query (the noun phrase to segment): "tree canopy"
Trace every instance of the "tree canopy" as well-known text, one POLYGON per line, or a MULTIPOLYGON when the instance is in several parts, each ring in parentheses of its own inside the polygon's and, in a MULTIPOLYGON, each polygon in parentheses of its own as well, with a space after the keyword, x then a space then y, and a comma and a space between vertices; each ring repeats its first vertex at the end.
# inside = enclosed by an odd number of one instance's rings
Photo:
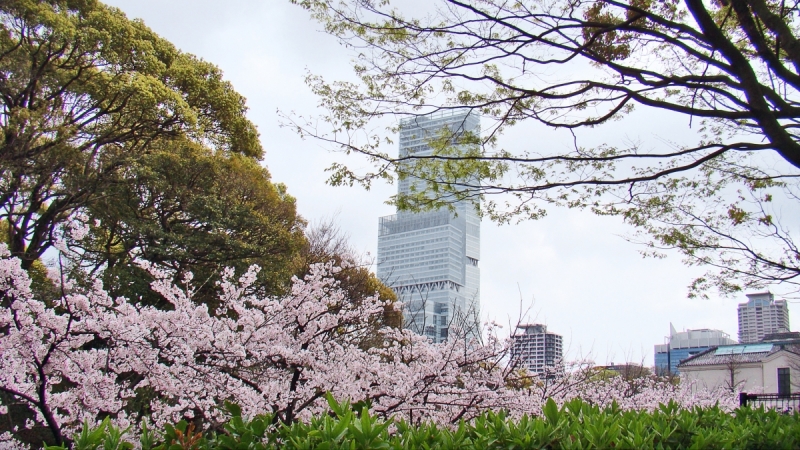
POLYGON ((369 184, 377 179, 414 176, 427 184, 427 190, 394 197, 398 207, 413 210, 443 207, 459 199, 485 200, 483 212, 498 221, 543 217, 547 204, 589 208, 600 214, 619 215, 637 228, 651 255, 662 256, 661 249, 678 248, 688 263, 710 266, 711 270, 692 284, 693 295, 713 285, 725 293, 776 282, 798 287, 800 255, 793 239, 797 229, 780 222, 783 205, 796 208, 800 144, 798 140, 800 47, 797 2, 758 0, 625 0, 547 0, 499 1, 443 0, 412 10, 387 2, 294 0, 321 22, 327 31, 358 52, 354 65, 359 82, 331 82, 312 74, 306 80, 319 97, 329 129, 320 129, 313 120, 290 118, 299 133, 325 139, 346 151, 366 154, 375 164, 375 171, 357 172, 340 163, 331 167, 333 184, 369 184), (384 139, 399 128, 370 132, 385 116, 412 115, 467 107, 481 114, 489 124, 478 137, 464 133, 432 139, 433 155, 390 156, 384 139), (579 144, 584 131, 627 116, 634 110, 654 109, 686 117, 689 126, 664 131, 694 138, 693 144, 625 145, 613 142, 587 149, 579 144), (517 153, 503 149, 499 137, 507 128, 533 122, 571 131, 576 142, 571 150, 532 148, 517 153))
POLYGON ((86 237, 67 241, 81 254, 80 269, 92 273, 100 273, 110 292, 150 304, 164 303, 163 299, 148 288, 152 278, 141 262, 146 261, 171 274, 178 280, 191 273, 199 283, 193 298, 204 303, 214 300, 220 274, 227 266, 242 274, 251 265, 256 264, 262 269, 252 287, 263 296, 281 293, 288 287, 297 255, 305 243, 303 231, 304 222, 297 214, 294 199, 287 194, 285 186, 271 183, 269 173, 254 160, 241 155, 216 153, 198 144, 174 141, 163 147, 153 147, 148 153, 119 173, 85 210, 85 219, 90 225, 86 237))
POLYGON ((229 266, 242 274, 252 263, 264 268, 250 287, 263 295, 283 294, 289 287, 298 253, 304 244, 303 221, 284 185, 271 183, 269 172, 259 164, 264 154, 255 125, 246 118, 245 99, 233 89, 216 66, 180 51, 137 20, 130 20, 120 11, 93 0, 11 1, 0 4, 0 174, 0 228, 13 256, 19 257, 25 270, 45 271, 40 258, 56 244, 72 248, 69 264, 76 278, 102 279, 109 292, 145 304, 167 305, 148 288, 153 279, 141 264, 150 264, 179 280, 192 273, 199 281, 194 299, 200 302, 214 301, 221 270, 229 266))
POLYGON ((259 158, 263 153, 255 127, 245 116, 245 100, 224 80, 218 68, 191 55, 183 53, 148 29, 142 22, 127 19, 123 13, 93 0, 9 0, 0 5, 0 127, 3 137, 0 149, 0 217, 9 224, 11 250, 28 268, 57 240, 61 224, 77 210, 86 207, 103 187, 115 182, 119 172, 152 151, 154 143, 179 138, 211 146, 217 153, 259 158))

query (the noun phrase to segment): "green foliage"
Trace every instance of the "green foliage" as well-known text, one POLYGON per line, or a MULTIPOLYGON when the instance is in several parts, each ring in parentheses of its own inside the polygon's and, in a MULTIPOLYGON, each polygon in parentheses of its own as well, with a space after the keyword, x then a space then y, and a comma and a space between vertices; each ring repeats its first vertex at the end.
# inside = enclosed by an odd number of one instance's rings
MULTIPOLYGON (((547 401, 540 415, 510 418, 503 411, 486 413, 469 422, 462 421, 451 426, 438 426, 430 423, 412 424, 403 420, 385 421, 370 415, 367 407, 337 402, 328 396, 330 414, 312 417, 308 422, 273 425, 272 416, 264 415, 247 420, 241 416, 241 409, 231 403, 225 406, 232 417, 220 432, 198 433, 193 425, 182 421, 174 426, 167 425, 161 433, 153 433, 145 427, 141 437, 142 448, 148 450, 184 450, 188 449, 227 450, 310 449, 330 450, 393 449, 596 449, 619 448, 643 449, 800 449, 800 416, 782 414, 773 410, 741 408, 729 414, 716 407, 704 409, 682 409, 675 403, 664 405, 654 411, 623 411, 616 405, 603 409, 576 399, 559 407, 552 399, 547 401)), ((78 450, 94 450, 101 445, 106 449, 127 449, 131 445, 119 439, 127 430, 121 431, 105 421, 93 428, 87 425, 81 433, 73 438, 73 449, 78 450)), ((58 450, 66 447, 47 447, 47 450, 58 450)))
MULTIPOLYGON (((31 279, 31 287, 36 297, 46 301, 50 301, 59 297, 61 293, 57 286, 48 276, 48 268, 39 258, 33 261, 28 269, 28 274, 31 279)), ((10 249, 11 245, 11 239, 10 228, 7 222, 0 221, 0 243, 6 244, 10 249)))
MULTIPOLYGON (((96 450, 101 447, 104 450, 130 450, 134 447, 131 443, 123 441, 123 437, 131 428, 123 430, 111 424, 107 416, 99 425, 92 427, 88 421, 84 421, 84 426, 81 432, 73 437, 72 442, 72 450, 96 450)), ((44 446, 45 450, 66 450, 65 446, 44 446)), ((143 431, 143 435, 147 434, 146 427, 143 431)))
POLYGON ((271 183, 269 172, 250 157, 217 153, 192 142, 175 140, 154 145, 153 151, 119 173, 86 210, 87 219, 91 226, 88 240, 73 243, 82 247, 83 268, 93 272, 102 269, 104 284, 113 294, 156 305, 161 299, 148 288, 152 278, 138 263, 145 260, 174 275, 177 282, 188 272, 193 273, 199 287, 194 299, 209 304, 216 296, 216 283, 223 268, 232 267, 241 273, 254 263, 261 267, 255 287, 264 295, 281 294, 293 274, 293 260, 305 241, 302 230, 303 220, 297 215, 294 199, 285 193, 285 186, 271 183))
POLYGON ((221 154, 260 158, 263 153, 255 126, 245 117, 245 101, 222 76, 218 68, 191 55, 183 53, 137 20, 130 20, 120 11, 93 0, 11 0, 0 3, 0 130, 4 138, 0 144, 0 219, 8 225, 11 252, 23 261, 26 270, 52 245, 61 225, 87 206, 120 179, 120 173, 154 151, 163 141, 186 140, 210 147, 221 154))
POLYGON ((194 423, 188 423, 182 420, 174 426, 167 424, 163 435, 163 444, 154 447, 154 450, 195 450, 203 448, 208 448, 208 442, 201 432, 196 432, 194 423))
MULTIPOLYGON (((193 298, 215 310, 220 272, 229 266, 240 274, 253 263, 263 267, 252 287, 261 296, 284 294, 294 273, 294 258, 305 241, 295 202, 283 185, 272 183, 268 172, 260 163, 263 152, 255 125, 247 119, 245 100, 214 65, 179 50, 137 20, 130 20, 121 11, 95 0, 9 0, 0 2, 0 156, 0 239, 30 274, 36 298, 48 301, 64 294, 49 278, 41 256, 59 240, 78 250, 59 259, 75 280, 101 279, 109 293, 140 303, 169 307, 148 287, 153 278, 139 264, 146 261, 181 283, 190 272, 195 277, 193 298), (88 237, 79 222, 89 225, 88 237)), ((137 389, 128 405, 130 417, 145 417, 152 392, 146 387, 137 389)), ((0 427, 0 433, 21 424, 27 417, 12 414, 0 427)), ((111 449, 114 429, 99 430, 112 440, 101 445, 111 449)), ((130 372, 117 381, 137 384, 130 372)), ((183 433, 181 446, 192 437, 183 433)), ((56 435, 51 443, 62 441, 56 435)))

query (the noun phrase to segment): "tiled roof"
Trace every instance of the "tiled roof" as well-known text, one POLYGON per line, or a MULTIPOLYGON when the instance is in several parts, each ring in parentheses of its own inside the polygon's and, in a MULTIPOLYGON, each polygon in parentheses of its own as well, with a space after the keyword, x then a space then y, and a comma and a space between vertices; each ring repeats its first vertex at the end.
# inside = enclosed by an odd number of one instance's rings
MULTIPOLYGON (((731 352, 718 352, 716 346, 692 356, 682 361, 678 366, 679 368, 688 367, 712 365, 723 365, 728 364, 732 360, 738 363, 757 363, 762 361, 769 356, 786 349, 779 345, 772 345, 770 349, 766 351, 743 353, 734 351, 732 355, 731 352), (728 353, 726 354, 717 354, 719 353, 728 353)), ((744 347, 741 345, 737 346, 721 346, 720 349, 744 347)))

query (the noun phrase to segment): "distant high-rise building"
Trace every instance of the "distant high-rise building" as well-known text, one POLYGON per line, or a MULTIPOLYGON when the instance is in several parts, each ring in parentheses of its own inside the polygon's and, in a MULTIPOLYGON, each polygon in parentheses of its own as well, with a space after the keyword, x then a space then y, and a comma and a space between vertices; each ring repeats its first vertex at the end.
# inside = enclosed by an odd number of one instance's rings
MULTIPOLYGON (((405 326, 438 342, 447 340, 451 325, 455 324, 474 333, 479 316, 479 301, 480 219, 473 205, 466 201, 459 201, 454 204, 455 211, 441 210, 419 213, 403 212, 380 218, 377 259, 377 275, 384 283, 393 288, 404 305, 405 326)), ((480 118, 467 109, 403 119, 400 124, 399 155, 429 156, 434 152, 429 143, 447 134, 454 139, 467 132, 476 135, 480 134, 480 118)), ((397 193, 408 194, 424 188, 415 177, 400 179, 397 193)))
POLYGON ((788 307, 785 300, 774 300, 774 296, 770 292, 747 294, 748 302, 739 304, 738 308, 739 342, 743 344, 748 343, 759 342, 768 334, 789 332, 789 322, 788 307))
POLYGON ((666 344, 659 344, 654 346, 654 358, 656 374, 660 375, 673 374, 678 374, 678 364, 692 355, 698 354, 712 347, 735 344, 737 343, 726 333, 720 330, 706 329, 697 329, 678 332, 670 322, 670 334, 666 344))
POLYGON ((519 365, 540 376, 554 375, 558 364, 563 357, 563 340, 561 335, 547 331, 546 325, 540 324, 524 324, 517 327, 518 331, 513 335, 512 360, 516 361, 519 365))

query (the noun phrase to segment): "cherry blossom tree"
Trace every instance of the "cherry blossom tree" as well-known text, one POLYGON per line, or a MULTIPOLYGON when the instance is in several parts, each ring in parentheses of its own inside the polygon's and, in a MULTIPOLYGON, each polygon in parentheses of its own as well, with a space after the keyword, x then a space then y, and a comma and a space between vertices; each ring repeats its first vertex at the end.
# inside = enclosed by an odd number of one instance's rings
POLYGON ((0 345, 4 357, 0 365, 0 390, 26 404, 35 414, 35 422, 49 428, 55 442, 61 442, 83 422, 110 414, 123 427, 147 414, 156 425, 193 417, 212 427, 226 418, 219 407, 225 400, 239 404, 247 416, 271 411, 276 421, 291 422, 326 410, 328 391, 337 398, 373 402, 375 411, 387 415, 405 411, 423 410, 421 420, 456 420, 478 406, 502 381, 500 340, 492 348, 454 340, 448 346, 435 346, 408 331, 385 329, 379 331, 387 344, 364 351, 358 345, 374 327, 370 317, 384 313, 385 303, 375 297, 352 303, 330 275, 338 269, 318 264, 304 280, 296 279, 290 295, 280 298, 258 298, 245 293, 257 274, 254 267, 235 281, 231 270, 222 274, 220 306, 215 312, 192 301, 192 281, 185 278, 183 287, 172 284, 168 275, 149 267, 156 280, 151 287, 173 306, 169 311, 133 304, 122 298, 111 299, 98 283, 87 292, 63 279, 61 299, 50 305, 33 298, 27 274, 3 246, 1 255, 0 290, 3 294, 0 345), (133 401, 145 393, 152 399, 143 409, 132 410, 133 401), (437 406, 453 404, 430 415, 437 406))
MULTIPOLYGON (((41 301, 32 294, 28 274, 4 246, 0 250, 0 391, 32 411, 33 418, 22 426, 47 428, 55 443, 62 443, 86 421, 93 423, 106 416, 119 426, 138 425, 145 418, 157 426, 187 418, 206 428, 218 427, 227 417, 222 405, 227 401, 237 403, 246 417, 267 412, 278 422, 288 423, 328 412, 327 393, 339 401, 363 402, 379 417, 448 424, 470 419, 487 410, 507 410, 511 416, 538 414, 548 397, 562 403, 578 396, 600 406, 615 402, 623 408, 651 409, 671 400, 685 406, 713 404, 722 398, 719 392, 692 393, 690 384, 675 385, 648 377, 633 393, 622 378, 597 380, 587 376, 589 364, 561 371, 555 380, 545 383, 506 363, 510 342, 502 338, 499 326, 488 324, 482 343, 469 338, 474 331, 454 328, 447 343, 435 344, 411 331, 385 327, 375 331, 373 316, 384 314, 387 303, 375 296, 353 303, 332 276, 338 269, 329 264, 313 265, 305 279, 295 279, 290 294, 279 298, 259 298, 248 288, 256 279, 258 269, 254 267, 237 278, 230 268, 221 275, 219 307, 214 311, 192 300, 194 289, 190 276, 177 286, 170 275, 146 266, 156 280, 151 287, 173 307, 168 310, 134 304, 123 298, 111 298, 97 281, 89 290, 67 279, 56 280, 63 294, 56 301, 41 301), (377 344, 367 349, 360 345, 368 337, 377 344)), ((1 405, 0 414, 9 414, 8 405, 1 405)))

